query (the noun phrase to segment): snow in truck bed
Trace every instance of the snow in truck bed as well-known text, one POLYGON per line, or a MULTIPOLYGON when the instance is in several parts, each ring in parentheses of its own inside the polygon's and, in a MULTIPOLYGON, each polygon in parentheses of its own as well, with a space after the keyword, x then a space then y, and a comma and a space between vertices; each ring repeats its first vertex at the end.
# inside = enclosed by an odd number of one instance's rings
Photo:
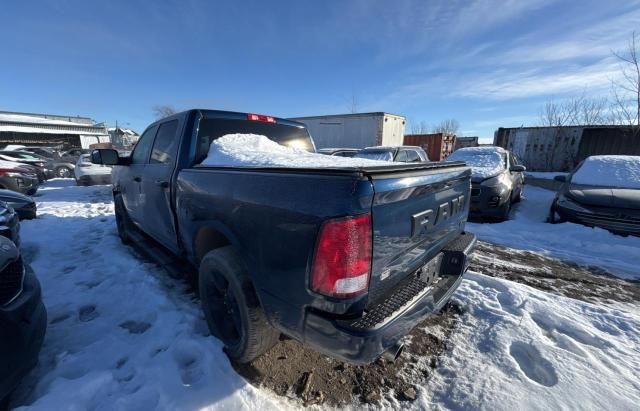
POLYGON ((577 184, 634 189, 640 189, 640 156, 610 155, 602 155, 600 156, 592 156, 586 159, 582 165, 572 178, 572 183, 577 184))
POLYGON ((212 141, 208 155, 200 165, 207 166, 261 167, 313 168, 334 168, 357 167, 389 165, 390 162, 363 159, 324 155, 281 145, 263 135, 249 134, 229 134, 212 141))

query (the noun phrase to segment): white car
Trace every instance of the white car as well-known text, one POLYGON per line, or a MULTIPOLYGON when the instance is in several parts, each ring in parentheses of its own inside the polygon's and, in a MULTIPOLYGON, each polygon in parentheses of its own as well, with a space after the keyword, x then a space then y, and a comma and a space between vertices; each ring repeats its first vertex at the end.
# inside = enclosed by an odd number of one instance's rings
POLYGON ((90 154, 82 154, 77 161, 74 170, 74 174, 77 185, 109 184, 111 183, 111 173, 112 169, 110 166, 100 165, 92 163, 90 154))

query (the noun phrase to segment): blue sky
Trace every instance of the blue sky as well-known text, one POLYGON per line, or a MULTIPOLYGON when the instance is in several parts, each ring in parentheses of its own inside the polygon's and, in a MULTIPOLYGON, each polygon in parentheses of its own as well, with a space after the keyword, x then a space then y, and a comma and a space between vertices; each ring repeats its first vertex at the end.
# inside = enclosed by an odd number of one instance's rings
POLYGON ((152 106, 166 104, 181 109, 200 107, 264 113, 283 117, 350 112, 354 95, 358 111, 385 111, 405 115, 410 123, 434 124, 445 118, 455 118, 461 123, 461 134, 491 137, 498 126, 538 125, 539 107, 550 98, 558 100, 574 95, 606 96, 620 67, 610 51, 623 49, 633 30, 640 30, 640 5, 638 1, 556 1, 552 0, 470 1, 463 0, 423 1, 252 1, 26 1, 4 3, 0 17, 0 35, 4 40, 0 60, 0 110, 86 115, 112 125, 116 120, 140 131, 154 119, 152 106))

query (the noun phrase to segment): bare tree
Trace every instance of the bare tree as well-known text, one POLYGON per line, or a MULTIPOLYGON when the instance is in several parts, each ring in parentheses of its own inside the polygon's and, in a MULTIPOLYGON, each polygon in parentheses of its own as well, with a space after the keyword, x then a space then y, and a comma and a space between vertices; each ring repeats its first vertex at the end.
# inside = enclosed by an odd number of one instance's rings
POLYGON ((411 126, 411 133, 414 134, 428 134, 430 129, 427 123, 424 120, 419 123, 412 123, 411 126))
POLYGON ((460 126, 458 121, 454 119, 447 119, 442 121, 437 125, 433 127, 432 131, 433 133, 456 134, 460 126))
POLYGON ((607 122, 606 110, 607 106, 607 99, 603 98, 589 98, 584 94, 578 97, 573 97, 561 102, 557 102, 552 99, 546 103, 540 110, 540 122, 542 126, 553 127, 588 125, 592 125, 603 124, 607 122))
POLYGON ((624 52, 613 52, 614 56, 619 59, 621 76, 620 80, 612 80, 613 96, 613 106, 617 109, 613 112, 618 114, 624 122, 630 125, 640 125, 640 52, 638 49, 640 42, 635 31, 634 31, 626 49, 624 52))
POLYGON ((555 101, 552 99, 546 103, 540 110, 540 114, 539 112, 541 126, 552 127, 559 127, 567 125, 569 118, 569 116, 564 105, 555 101))
POLYGON ((167 105, 158 105, 153 107, 153 112, 156 118, 157 119, 161 119, 172 115, 176 113, 177 113, 177 111, 173 106, 167 105))

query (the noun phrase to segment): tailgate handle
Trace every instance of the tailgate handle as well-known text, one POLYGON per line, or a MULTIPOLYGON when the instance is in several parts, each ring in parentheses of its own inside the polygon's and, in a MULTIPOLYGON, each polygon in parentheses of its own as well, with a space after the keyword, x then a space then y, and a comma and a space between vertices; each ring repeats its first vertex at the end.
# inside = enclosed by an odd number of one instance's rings
POLYGON ((169 182, 167 181, 160 180, 156 180, 155 182, 159 187, 164 188, 168 188, 169 186, 169 182))
POLYGON ((141 182, 141 177, 137 176, 135 177, 133 177, 133 181, 136 182, 141 182))

